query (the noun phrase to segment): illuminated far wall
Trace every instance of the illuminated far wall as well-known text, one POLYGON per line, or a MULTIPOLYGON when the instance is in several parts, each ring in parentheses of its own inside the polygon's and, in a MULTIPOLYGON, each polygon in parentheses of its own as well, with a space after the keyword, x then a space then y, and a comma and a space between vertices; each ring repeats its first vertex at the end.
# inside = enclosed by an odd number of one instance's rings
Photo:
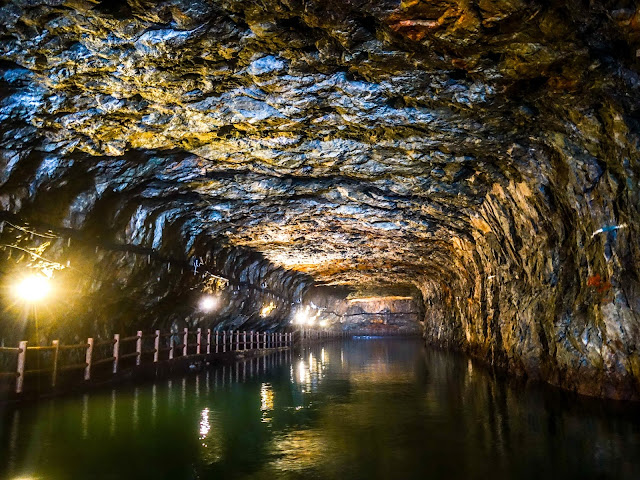
POLYGON ((344 328, 348 330, 366 329, 383 333, 419 333, 421 329, 421 312, 413 297, 409 296, 368 296, 362 297, 348 298, 341 302, 337 310, 344 328))

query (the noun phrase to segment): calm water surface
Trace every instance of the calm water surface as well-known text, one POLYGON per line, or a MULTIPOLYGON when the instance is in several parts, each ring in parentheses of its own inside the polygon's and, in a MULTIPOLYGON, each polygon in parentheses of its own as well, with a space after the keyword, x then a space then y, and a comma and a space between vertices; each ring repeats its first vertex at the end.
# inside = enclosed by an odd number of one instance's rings
POLYGON ((417 339, 356 339, 319 345, 295 354, 287 352, 193 375, 136 387, 128 386, 82 396, 55 399, 4 411, 0 428, 0 477, 12 479, 228 479, 322 478, 335 479, 457 479, 582 478, 640 479, 640 423, 635 408, 613 408, 610 404, 569 400, 541 389, 508 386, 461 356, 425 349, 417 339))

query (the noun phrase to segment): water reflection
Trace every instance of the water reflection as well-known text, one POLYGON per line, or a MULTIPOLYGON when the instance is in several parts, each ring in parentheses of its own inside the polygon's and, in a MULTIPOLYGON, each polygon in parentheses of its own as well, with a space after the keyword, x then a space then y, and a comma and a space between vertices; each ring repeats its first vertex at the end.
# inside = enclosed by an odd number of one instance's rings
POLYGON ((295 352, 277 352, 267 357, 242 359, 206 372, 144 386, 125 387, 81 396, 57 399, 4 412, 0 426, 0 478, 27 476, 51 479, 92 478, 424 478, 427 471, 430 478, 518 478, 563 477, 640 478, 640 424, 633 411, 617 410, 600 403, 577 402, 539 389, 512 386, 493 377, 464 358, 422 348, 418 342, 394 339, 317 344, 295 352), (121 463, 124 458, 136 458, 136 462, 121 463))
MULTIPOLYGON (((204 408, 201 413, 200 428, 199 432, 200 434, 200 440, 204 440, 209 433, 211 427, 209 420, 209 408, 204 408)), ((204 443, 201 445, 206 446, 204 443)))
POLYGON ((266 423, 270 423, 272 420, 271 413, 274 409, 274 393, 271 384, 267 383, 263 383, 261 386, 260 393, 261 400, 262 422, 266 423))

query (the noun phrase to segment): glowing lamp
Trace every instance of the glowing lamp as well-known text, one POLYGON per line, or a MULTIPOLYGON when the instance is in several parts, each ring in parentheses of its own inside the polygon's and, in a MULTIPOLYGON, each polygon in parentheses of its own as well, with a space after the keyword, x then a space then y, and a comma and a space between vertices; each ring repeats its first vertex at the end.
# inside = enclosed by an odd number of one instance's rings
POLYGON ((276 307, 275 303, 273 302, 272 302, 267 305, 263 306, 260 312, 260 316, 262 317, 266 317, 270 315, 276 307))
POLYGON ((296 314, 293 321, 294 324, 303 325, 307 323, 309 319, 308 313, 304 310, 300 309, 296 314))
POLYGON ((28 302, 37 302, 45 298, 51 292, 51 286, 48 278, 41 275, 30 275, 23 278, 15 285, 14 290, 15 295, 22 300, 28 302))
POLYGON ((212 310, 216 307, 218 302, 216 298, 210 295, 205 295, 200 301, 200 307, 202 311, 208 312, 212 310))

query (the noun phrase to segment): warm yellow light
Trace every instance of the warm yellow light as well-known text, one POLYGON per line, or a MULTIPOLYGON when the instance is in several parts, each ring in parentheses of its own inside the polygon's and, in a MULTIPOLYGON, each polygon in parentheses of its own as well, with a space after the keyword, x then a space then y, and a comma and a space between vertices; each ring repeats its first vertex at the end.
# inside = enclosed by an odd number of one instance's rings
POLYGON ((262 317, 266 317, 270 315, 273 310, 275 310, 276 306, 274 302, 272 302, 267 305, 263 306, 260 312, 260 316, 262 317))
POLYGON ((304 307, 300 307, 297 311, 293 319, 293 324, 313 326, 318 318, 319 314, 318 312, 313 313, 309 305, 304 307))
POLYGON ((201 310, 207 312, 212 310, 217 306, 218 302, 216 297, 209 295, 205 295, 200 301, 200 306, 201 310))
POLYGON ((37 302, 45 298, 51 292, 51 287, 49 279, 41 275, 31 275, 26 277, 25 277, 16 284, 14 288, 14 293, 21 299, 28 302, 37 302))
POLYGON ((261 398, 261 409, 264 413, 264 411, 269 411, 274 409, 274 393, 271 384, 267 383, 262 383, 260 392, 261 398))
POLYGON ((307 323, 308 319, 309 319, 308 312, 303 309, 299 309, 301 310, 298 310, 294 318, 294 322, 292 323, 302 325, 307 323))
POLYGON ((324 328, 325 327, 328 325, 328 321, 327 320, 323 320, 319 322, 319 326, 324 328))

